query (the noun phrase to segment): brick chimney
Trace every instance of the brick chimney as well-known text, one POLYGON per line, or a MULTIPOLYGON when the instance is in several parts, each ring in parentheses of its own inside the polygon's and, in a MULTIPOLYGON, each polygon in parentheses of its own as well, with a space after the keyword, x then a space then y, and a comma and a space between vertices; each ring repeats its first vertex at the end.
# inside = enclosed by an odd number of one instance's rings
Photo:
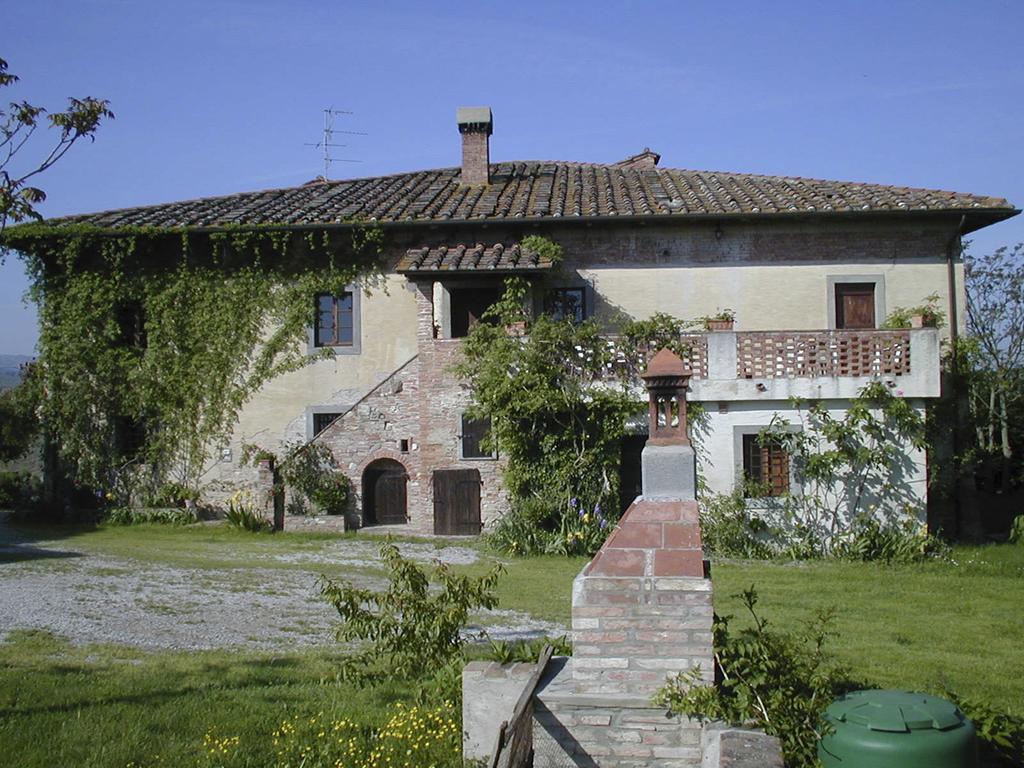
POLYGON ((493 127, 492 114, 489 107, 458 107, 457 112, 458 129, 462 137, 462 166, 461 183, 465 185, 489 184, 489 140, 493 127))

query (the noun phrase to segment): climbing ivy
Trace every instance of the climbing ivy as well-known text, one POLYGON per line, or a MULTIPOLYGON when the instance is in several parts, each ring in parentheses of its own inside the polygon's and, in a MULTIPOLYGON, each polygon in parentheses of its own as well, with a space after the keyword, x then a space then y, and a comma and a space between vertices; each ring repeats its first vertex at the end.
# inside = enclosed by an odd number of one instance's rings
POLYGON ((177 228, 134 227, 112 230, 86 225, 24 225, 6 230, 0 245, 21 253, 31 280, 30 297, 38 304, 40 320, 38 374, 44 392, 39 415, 58 450, 63 469, 74 480, 126 500, 142 481, 152 484, 173 480, 195 488, 211 448, 228 440, 243 404, 269 379, 310 363, 306 335, 315 318, 315 295, 339 293, 356 278, 371 286, 380 275, 381 229, 355 223, 348 227, 299 230, 267 227, 227 227, 207 232, 177 228))

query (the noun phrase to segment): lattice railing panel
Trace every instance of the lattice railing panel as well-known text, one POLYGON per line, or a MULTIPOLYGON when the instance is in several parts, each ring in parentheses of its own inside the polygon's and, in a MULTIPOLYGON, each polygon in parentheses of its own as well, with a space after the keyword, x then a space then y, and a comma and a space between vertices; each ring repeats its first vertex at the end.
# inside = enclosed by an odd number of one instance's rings
MULTIPOLYGON (((639 381, 639 376, 645 371, 650 360, 662 347, 648 345, 628 346, 622 337, 607 337, 607 343, 613 359, 604 376, 607 379, 618 378, 639 381)), ((708 375, 708 348, 706 335, 699 333, 681 334, 678 350, 684 363, 688 365, 694 379, 706 379, 708 375)))
POLYGON ((798 378, 812 377, 899 376, 911 373, 910 336, 908 331, 832 331, 794 332, 749 332, 736 334, 737 356, 737 376, 742 379, 798 378))

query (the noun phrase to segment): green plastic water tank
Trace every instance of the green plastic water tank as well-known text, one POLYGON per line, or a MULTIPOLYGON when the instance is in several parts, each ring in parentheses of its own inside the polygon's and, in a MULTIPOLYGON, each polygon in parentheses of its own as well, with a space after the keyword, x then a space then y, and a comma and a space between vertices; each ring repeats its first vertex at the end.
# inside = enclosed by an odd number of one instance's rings
POLYGON ((974 725, 952 703, 928 695, 889 690, 868 690, 854 692, 840 697, 827 708, 824 718, 833 731, 821 739, 818 746, 819 759, 826 768, 977 768, 977 756, 974 725))

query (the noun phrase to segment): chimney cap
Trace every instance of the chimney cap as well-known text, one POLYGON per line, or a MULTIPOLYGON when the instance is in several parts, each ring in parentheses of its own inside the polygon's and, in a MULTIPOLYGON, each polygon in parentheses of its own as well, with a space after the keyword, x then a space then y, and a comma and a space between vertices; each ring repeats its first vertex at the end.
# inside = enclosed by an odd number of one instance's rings
POLYGON ((687 378, 691 376, 692 372, 679 356, 666 347, 661 349, 651 360, 646 371, 640 377, 646 380, 665 378, 687 378))
POLYGON ((483 106, 479 107, 458 107, 456 115, 458 127, 461 133, 467 130, 486 130, 489 135, 492 131, 493 124, 492 113, 490 107, 483 106))

